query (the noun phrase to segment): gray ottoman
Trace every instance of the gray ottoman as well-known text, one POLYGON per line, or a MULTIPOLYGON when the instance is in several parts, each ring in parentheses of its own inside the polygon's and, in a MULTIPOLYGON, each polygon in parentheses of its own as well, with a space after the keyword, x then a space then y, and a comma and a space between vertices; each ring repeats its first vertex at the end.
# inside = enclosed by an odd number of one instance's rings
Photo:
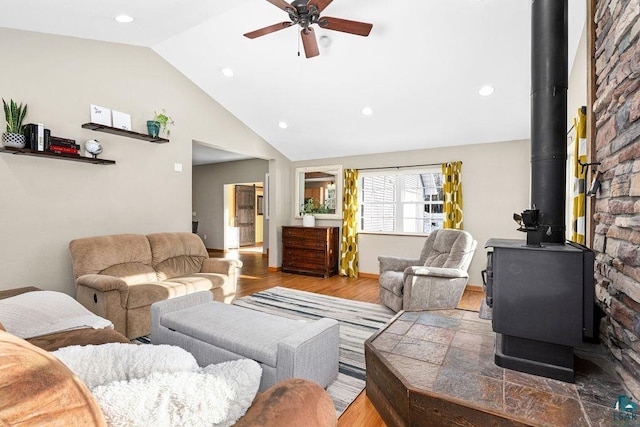
POLYGON ((280 317, 245 308, 213 301, 211 292, 199 292, 192 294, 155 303, 151 307, 151 343, 156 344, 167 344, 179 346, 192 353, 200 366, 245 358, 253 359, 261 365, 263 372, 260 387, 260 392, 282 380, 289 378, 302 378, 314 381, 326 388, 338 375, 339 325, 336 320, 325 318, 314 321, 302 321, 280 317))

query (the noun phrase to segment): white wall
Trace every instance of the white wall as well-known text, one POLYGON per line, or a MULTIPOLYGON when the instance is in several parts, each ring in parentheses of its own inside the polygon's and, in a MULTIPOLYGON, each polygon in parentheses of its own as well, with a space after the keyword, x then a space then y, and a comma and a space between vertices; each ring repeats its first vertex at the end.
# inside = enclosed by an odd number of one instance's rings
MULTIPOLYGON (((145 48, 0 28, 0 49, 4 58, 0 83, 0 97, 29 104, 26 122, 42 122, 57 136, 75 139, 80 142, 95 138, 101 141, 105 150, 101 157, 117 161, 117 165, 103 166, 57 160, 0 154, 0 290, 30 285, 74 294, 68 243, 74 238, 117 233, 145 233, 165 231, 191 231, 191 148, 193 140, 271 160, 270 165, 274 176, 290 173, 290 162, 151 50, 145 48), (82 129, 81 125, 89 120, 89 107, 91 103, 131 114, 133 130, 146 132, 146 122, 156 110, 164 109, 175 120, 169 144, 156 144, 82 129), (184 172, 174 172, 174 163, 182 163, 184 172)), ((277 185, 270 194, 275 198, 279 189, 277 185)))
MULTIPOLYGON (((470 284, 482 285, 480 271, 486 267, 486 252, 484 245, 488 239, 494 237, 524 239, 524 234, 516 231, 517 225, 512 218, 514 211, 519 213, 528 208, 530 183, 530 145, 528 140, 494 143, 390 153, 375 155, 344 157, 294 163, 294 167, 315 166, 334 164, 342 164, 344 168, 371 168, 438 163, 463 160, 462 172, 464 229, 470 232, 478 242, 478 247, 470 268, 470 284)), ((388 255, 417 257, 424 242, 424 237, 392 235, 362 234, 358 235, 359 255, 359 268, 361 272, 378 274, 377 256, 388 255)), ((342 221, 317 221, 317 225, 329 225, 340 226, 342 221)), ((301 222, 290 217, 290 223, 295 224, 301 222)))

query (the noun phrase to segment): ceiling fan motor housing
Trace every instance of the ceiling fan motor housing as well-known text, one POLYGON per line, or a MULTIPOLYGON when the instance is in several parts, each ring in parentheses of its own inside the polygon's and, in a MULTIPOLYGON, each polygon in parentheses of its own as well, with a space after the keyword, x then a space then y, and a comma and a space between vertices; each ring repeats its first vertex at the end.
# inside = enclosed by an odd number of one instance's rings
POLYGON ((311 24, 319 24, 320 13, 315 5, 308 5, 308 0, 294 0, 291 4, 292 8, 287 8, 287 11, 292 22, 299 25, 307 30, 311 24))

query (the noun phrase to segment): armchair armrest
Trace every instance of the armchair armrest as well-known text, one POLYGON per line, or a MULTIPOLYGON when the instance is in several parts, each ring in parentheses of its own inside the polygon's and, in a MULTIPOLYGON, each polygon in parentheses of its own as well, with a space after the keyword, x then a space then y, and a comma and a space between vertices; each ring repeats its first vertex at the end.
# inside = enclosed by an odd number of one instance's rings
POLYGON ((405 269, 405 275, 422 276, 426 276, 448 278, 468 278, 468 272, 462 269, 452 268, 431 267, 421 266, 413 266, 405 269))
POLYGON ((215 273, 231 275, 238 269, 242 267, 243 263, 239 260, 222 258, 208 258, 204 260, 201 270, 201 273, 215 273))
POLYGON ((76 286, 83 286, 102 292, 106 292, 114 290, 122 292, 128 290, 128 286, 126 282, 120 278, 113 276, 97 274, 86 274, 76 278, 76 286))
POLYGON ((85 274, 77 278, 75 282, 76 286, 76 300, 88 309, 97 315, 110 320, 114 325, 114 329, 129 338, 127 330, 126 310, 129 293, 129 287, 127 283, 120 278, 114 276, 97 274, 85 274))
POLYGON ((401 272, 408 268, 412 266, 420 265, 421 263, 419 259, 408 258, 391 256, 379 256, 378 259, 379 263, 380 273, 387 271, 396 271, 401 272))

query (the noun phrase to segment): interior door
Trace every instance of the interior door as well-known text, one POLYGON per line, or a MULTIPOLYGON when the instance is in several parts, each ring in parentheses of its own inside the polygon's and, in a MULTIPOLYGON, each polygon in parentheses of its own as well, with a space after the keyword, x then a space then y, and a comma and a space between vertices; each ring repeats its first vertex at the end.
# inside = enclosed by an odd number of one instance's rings
POLYGON ((255 186, 237 185, 235 187, 235 200, 236 226, 239 231, 239 246, 255 246, 255 186))

